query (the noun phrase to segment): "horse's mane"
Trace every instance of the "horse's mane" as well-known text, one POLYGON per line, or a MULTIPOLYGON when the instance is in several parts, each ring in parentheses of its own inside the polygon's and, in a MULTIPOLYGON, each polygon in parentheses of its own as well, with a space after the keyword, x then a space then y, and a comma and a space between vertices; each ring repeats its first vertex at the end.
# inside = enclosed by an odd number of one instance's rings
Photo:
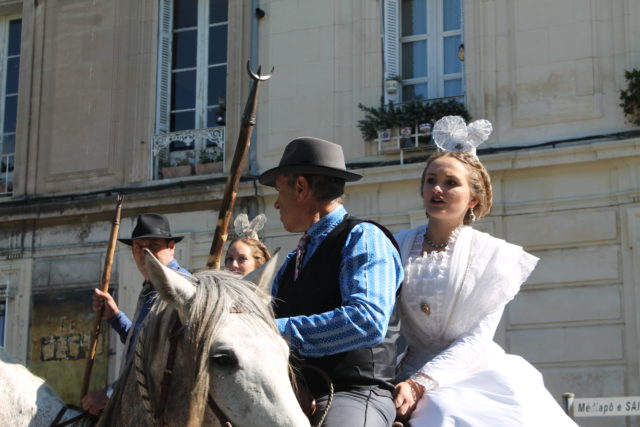
MULTIPOLYGON (((202 425, 206 406, 209 387, 208 365, 211 347, 216 336, 219 325, 223 324, 226 317, 235 313, 249 313, 253 316, 243 316, 242 320, 248 322, 257 329, 266 327, 274 331, 274 336, 278 336, 270 304, 264 303, 270 298, 252 283, 242 280, 235 274, 223 271, 206 270, 195 274, 192 281, 196 287, 195 295, 191 303, 184 326, 185 330, 183 340, 188 344, 183 346, 189 365, 193 366, 191 393, 187 398, 189 409, 189 425, 202 425)), ((171 327, 177 317, 175 309, 166 302, 158 298, 147 316, 139 333, 136 349, 136 356, 144 355, 145 362, 136 360, 133 367, 129 366, 124 370, 121 379, 133 368, 132 374, 142 369, 148 372, 149 366, 149 358, 157 356, 158 347, 167 342, 171 327), (141 362, 145 366, 137 366, 141 362)), ((125 384, 119 384, 111 398, 120 400, 125 384)))

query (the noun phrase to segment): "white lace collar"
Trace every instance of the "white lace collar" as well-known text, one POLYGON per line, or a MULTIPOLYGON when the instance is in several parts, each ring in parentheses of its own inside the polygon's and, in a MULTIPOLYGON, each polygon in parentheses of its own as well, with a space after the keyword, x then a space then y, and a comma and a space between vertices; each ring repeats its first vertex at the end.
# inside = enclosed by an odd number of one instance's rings
POLYGON ((411 262, 420 259, 435 261, 450 257, 452 253, 459 235, 461 231, 465 226, 462 224, 455 229, 454 229, 447 243, 447 245, 443 251, 432 251, 429 253, 422 251, 424 241, 424 237, 427 229, 425 229, 425 233, 419 233, 414 240, 409 256, 409 262, 411 262))

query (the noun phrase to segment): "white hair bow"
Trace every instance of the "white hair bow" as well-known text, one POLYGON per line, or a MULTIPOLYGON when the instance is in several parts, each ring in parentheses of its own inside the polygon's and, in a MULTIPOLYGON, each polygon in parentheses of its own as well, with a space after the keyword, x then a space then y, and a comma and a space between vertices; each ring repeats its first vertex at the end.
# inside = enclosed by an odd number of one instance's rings
POLYGON ((258 231, 262 230, 267 220, 266 216, 262 214, 257 215, 251 222, 249 222, 247 214, 241 212, 234 221, 234 226, 236 234, 239 238, 248 238, 250 239, 259 240, 258 231))
POLYGON ((436 122, 432 132, 432 136, 436 145, 442 150, 452 152, 468 152, 476 156, 476 147, 487 140, 492 131, 492 124, 487 120, 478 120, 467 125, 462 117, 458 116, 445 116, 436 122))

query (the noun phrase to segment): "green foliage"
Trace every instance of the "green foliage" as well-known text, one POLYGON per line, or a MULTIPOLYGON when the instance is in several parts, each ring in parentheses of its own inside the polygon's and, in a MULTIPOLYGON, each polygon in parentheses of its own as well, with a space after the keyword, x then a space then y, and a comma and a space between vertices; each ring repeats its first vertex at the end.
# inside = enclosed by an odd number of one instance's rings
POLYGON ((201 164, 212 163, 224 160, 223 159, 223 155, 222 150, 217 148, 212 149, 204 149, 200 150, 199 155, 199 159, 198 163, 201 164))
POLYGON ((620 93, 621 106, 629 122, 637 126, 640 126, 640 69, 625 70, 625 78, 628 85, 626 90, 621 90, 620 93))
POLYGON ((169 154, 168 149, 165 148, 160 151, 158 160, 159 162, 159 167, 161 168, 165 167, 169 167, 171 166, 169 158, 169 154))
POLYGON ((358 107, 366 113, 364 119, 358 121, 358 126, 365 140, 372 140, 377 138, 377 132, 386 129, 404 126, 410 126, 414 127, 419 124, 426 123, 434 124, 438 120, 444 116, 451 115, 458 115, 462 117, 468 122, 471 118, 464 104, 454 99, 442 99, 426 101, 417 99, 406 103, 400 104, 396 104, 382 105, 378 107, 369 107, 359 104, 358 107))

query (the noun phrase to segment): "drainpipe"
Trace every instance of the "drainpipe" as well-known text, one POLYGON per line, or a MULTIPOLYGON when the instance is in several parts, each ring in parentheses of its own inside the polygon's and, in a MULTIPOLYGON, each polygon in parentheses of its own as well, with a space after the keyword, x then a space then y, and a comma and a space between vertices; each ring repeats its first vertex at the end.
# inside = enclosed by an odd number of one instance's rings
MULTIPOLYGON (((252 0, 251 9, 251 27, 250 32, 251 36, 250 41, 250 59, 251 65, 255 70, 258 65, 258 23, 259 15, 258 11, 260 10, 261 17, 265 15, 263 13, 259 8, 259 0, 252 0)), ((256 132, 252 132, 249 156, 249 172, 251 176, 256 176, 258 171, 256 148, 256 132)))
MULTIPOLYGON (((264 12, 259 7, 259 0, 252 0, 251 7, 250 48, 250 62, 253 69, 255 70, 258 65, 258 37, 259 35, 258 20, 264 16, 264 12)), ((249 174, 254 177, 258 175, 257 155, 256 142, 256 131, 252 132, 249 156, 249 174)), ((255 196, 249 199, 247 209, 250 218, 254 218, 258 213, 257 186, 257 182, 254 182, 254 186, 255 196)))

